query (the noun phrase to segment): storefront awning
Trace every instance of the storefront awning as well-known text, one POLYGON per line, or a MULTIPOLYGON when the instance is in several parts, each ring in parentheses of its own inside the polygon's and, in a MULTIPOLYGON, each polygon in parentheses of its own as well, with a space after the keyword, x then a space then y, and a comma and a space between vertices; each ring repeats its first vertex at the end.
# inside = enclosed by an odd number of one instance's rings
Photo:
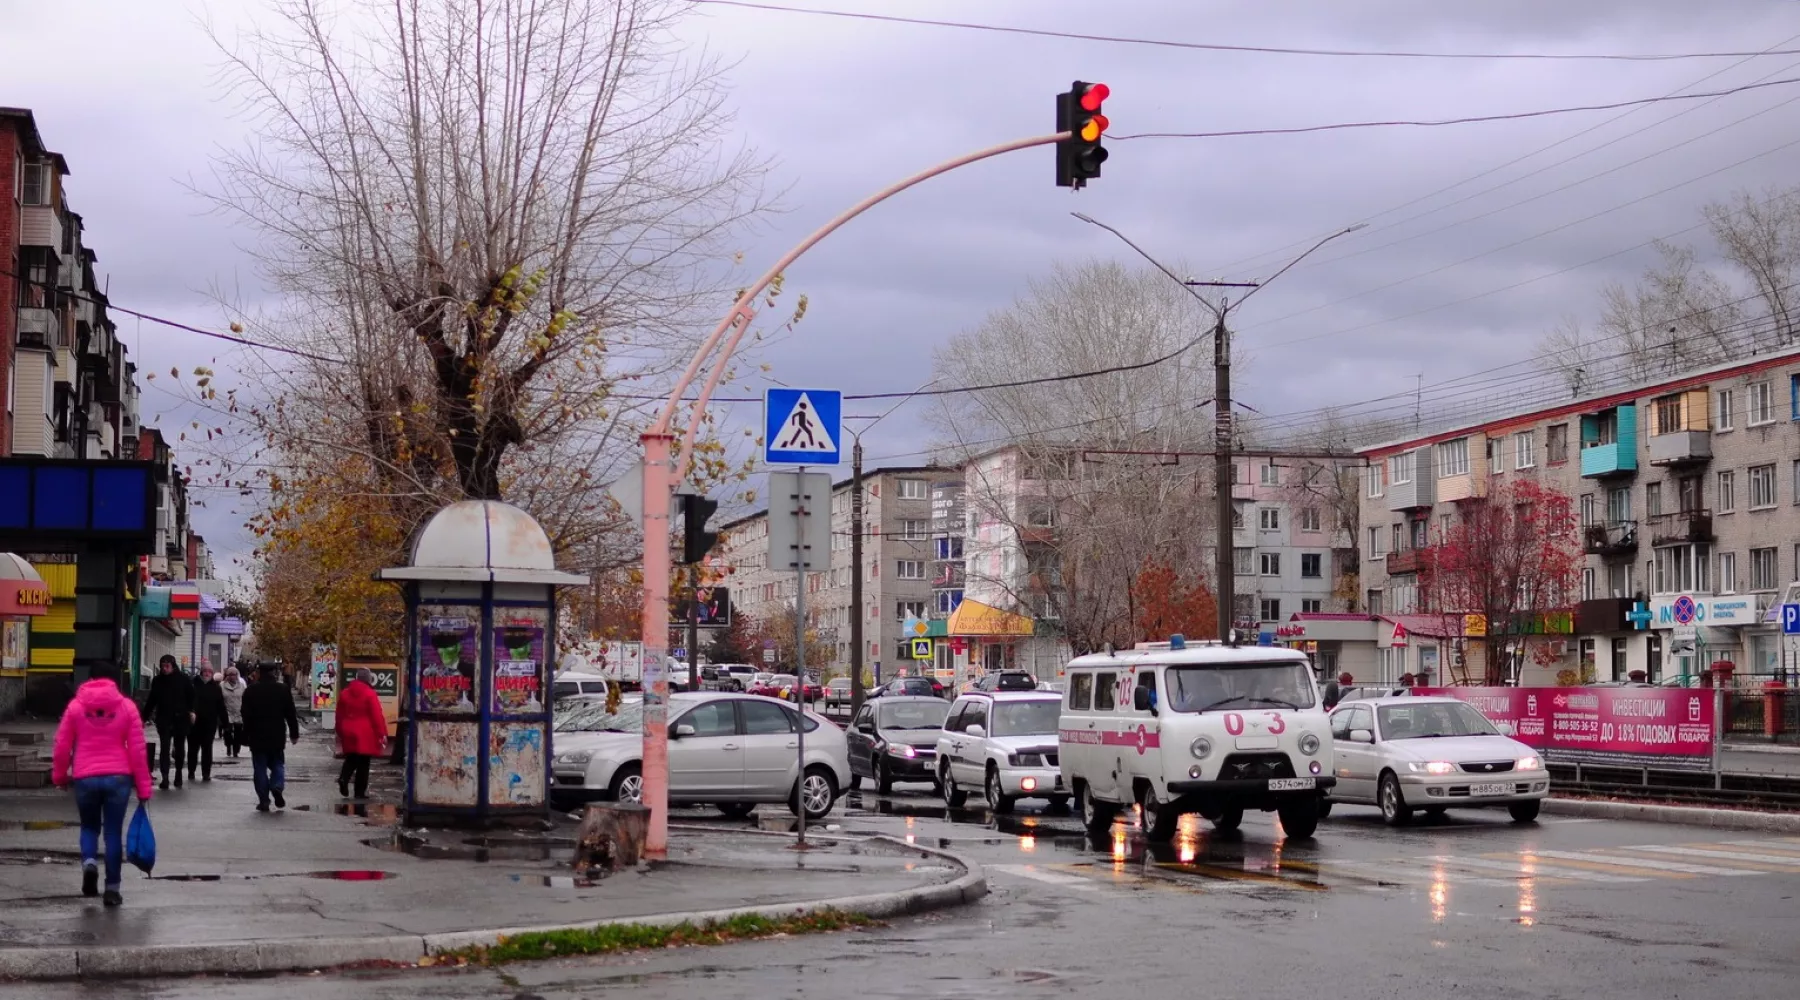
POLYGON ((1034 623, 1030 618, 1002 610, 965 597, 948 619, 947 633, 952 636, 989 637, 1032 636, 1035 632, 1034 623))
POLYGON ((0 617, 40 616, 46 613, 52 601, 51 590, 41 575, 29 562, 10 552, 0 553, 0 617))

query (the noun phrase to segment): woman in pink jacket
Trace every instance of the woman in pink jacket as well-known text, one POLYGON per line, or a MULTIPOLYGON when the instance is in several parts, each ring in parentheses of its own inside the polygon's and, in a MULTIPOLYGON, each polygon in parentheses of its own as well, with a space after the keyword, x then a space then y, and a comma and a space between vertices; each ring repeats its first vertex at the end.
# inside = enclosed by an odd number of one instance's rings
POLYGON ((98 896, 98 849, 102 830, 105 836, 105 906, 121 905, 122 834, 126 810, 133 785, 140 800, 149 801, 153 793, 141 718, 135 703, 120 693, 117 668, 103 665, 90 668, 90 679, 81 686, 63 714, 56 736, 53 758, 53 783, 61 789, 73 785, 79 814, 84 896, 98 896))

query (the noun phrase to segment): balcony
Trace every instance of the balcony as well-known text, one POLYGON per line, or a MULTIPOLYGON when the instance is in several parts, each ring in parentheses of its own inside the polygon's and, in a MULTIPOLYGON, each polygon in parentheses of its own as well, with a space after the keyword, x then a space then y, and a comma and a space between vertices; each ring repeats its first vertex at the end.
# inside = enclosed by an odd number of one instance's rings
POLYGON ((1436 486, 1432 471, 1433 448, 1427 447, 1412 451, 1410 478, 1405 481, 1390 481, 1386 488, 1386 500, 1388 509, 1392 511, 1404 511, 1431 507, 1436 499, 1436 486))
POLYGON ((1430 547, 1420 549, 1409 549, 1392 552, 1386 558, 1386 571, 1390 575, 1418 573, 1428 568, 1433 561, 1430 547))
POLYGON ((1637 445, 1636 406, 1627 404, 1590 414, 1584 414, 1580 419, 1581 443, 1581 475, 1586 478, 1600 478, 1634 474, 1637 470, 1637 445))
POLYGON ((54 311, 44 308, 21 307, 18 311, 18 341, 20 346, 47 348, 55 343, 56 317, 54 311))
POLYGON ((1650 465, 1670 466, 1711 461, 1712 455, 1710 444, 1710 432, 1703 430, 1685 430, 1650 436, 1647 441, 1650 465))
POLYGON ((1653 546, 1711 543, 1714 539, 1711 510, 1697 509, 1656 515, 1648 519, 1653 546))
POLYGON ((1581 452, 1581 475, 1586 478, 1601 478, 1636 473, 1637 467, 1635 448, 1616 441, 1607 443, 1585 445, 1581 452))
POLYGON ((1636 552, 1638 545, 1638 526, 1636 520, 1624 521, 1612 521, 1587 525, 1584 529, 1584 550, 1587 554, 1608 557, 1631 556, 1636 552))

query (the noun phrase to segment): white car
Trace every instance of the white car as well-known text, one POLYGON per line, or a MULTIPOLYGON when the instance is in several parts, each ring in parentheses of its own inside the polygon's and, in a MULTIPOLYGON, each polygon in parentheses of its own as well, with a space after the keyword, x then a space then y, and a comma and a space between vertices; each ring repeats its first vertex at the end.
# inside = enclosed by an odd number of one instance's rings
MULTIPOLYGON (((851 779, 844 731, 815 713, 805 716, 806 769, 799 781, 797 711, 776 699, 729 693, 708 692, 672 694, 669 706, 669 795, 671 804, 713 804, 729 816, 745 816, 759 803, 784 803, 813 820, 828 814, 851 779)), ((553 734, 552 797, 559 805, 604 800, 639 802, 642 796, 643 702, 622 703, 617 713, 607 713, 603 700, 561 714, 553 734)))
POLYGON ((1505 807, 1516 822, 1534 821, 1549 790, 1549 777, 1536 750, 1508 736, 1473 706, 1451 697, 1400 696, 1340 703, 1331 715, 1337 782, 1330 792, 1329 803, 1348 802, 1377 805, 1390 826, 1407 823, 1416 808, 1435 816, 1452 807, 1505 807))
POLYGON ((947 806, 963 807, 971 788, 981 788, 988 807, 995 813, 1010 812, 1019 798, 1045 798, 1056 809, 1066 808, 1070 797, 1060 772, 1057 736, 1061 699, 1055 692, 1017 691, 965 692, 952 705, 936 745, 937 777, 947 806))

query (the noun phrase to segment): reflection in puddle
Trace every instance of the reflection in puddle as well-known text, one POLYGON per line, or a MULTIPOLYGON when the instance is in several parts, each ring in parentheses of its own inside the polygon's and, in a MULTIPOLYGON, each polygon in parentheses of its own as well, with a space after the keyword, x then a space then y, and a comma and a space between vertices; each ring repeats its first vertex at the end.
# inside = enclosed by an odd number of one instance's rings
POLYGON ((1523 926, 1529 927, 1535 925, 1536 900, 1535 879, 1531 878, 1518 880, 1518 904, 1519 916, 1516 920, 1523 926))
POLYGON ((572 855, 576 843, 571 838, 516 838, 482 837, 470 838, 457 843, 430 842, 422 837, 399 832, 390 836, 363 840, 363 845, 386 851, 400 853, 427 860, 455 859, 479 862, 502 861, 533 861, 568 860, 572 855))
POLYGON ((397 877, 394 873, 377 870, 331 870, 305 873, 304 877, 319 879, 345 881, 382 881, 397 877))
POLYGON ((382 881, 397 878, 397 873, 375 870, 335 870, 304 872, 253 874, 215 874, 211 873, 191 874, 153 875, 149 877, 157 881, 214 883, 225 881, 250 881, 267 879, 298 878, 344 881, 382 881))
POLYGON ((358 818, 367 819, 386 824, 397 824, 400 820, 400 807, 389 803, 339 803, 332 806, 332 812, 338 815, 351 816, 358 818))
POLYGON ((598 885, 598 880, 590 878, 567 876, 544 876, 512 875, 508 878, 515 883, 526 884, 540 884, 544 887, 558 889, 579 889, 592 888, 598 885))
POLYGON ((1449 891, 1444 867, 1441 862, 1434 865, 1428 894, 1431 907, 1432 919, 1434 923, 1442 923, 1446 917, 1449 891))

